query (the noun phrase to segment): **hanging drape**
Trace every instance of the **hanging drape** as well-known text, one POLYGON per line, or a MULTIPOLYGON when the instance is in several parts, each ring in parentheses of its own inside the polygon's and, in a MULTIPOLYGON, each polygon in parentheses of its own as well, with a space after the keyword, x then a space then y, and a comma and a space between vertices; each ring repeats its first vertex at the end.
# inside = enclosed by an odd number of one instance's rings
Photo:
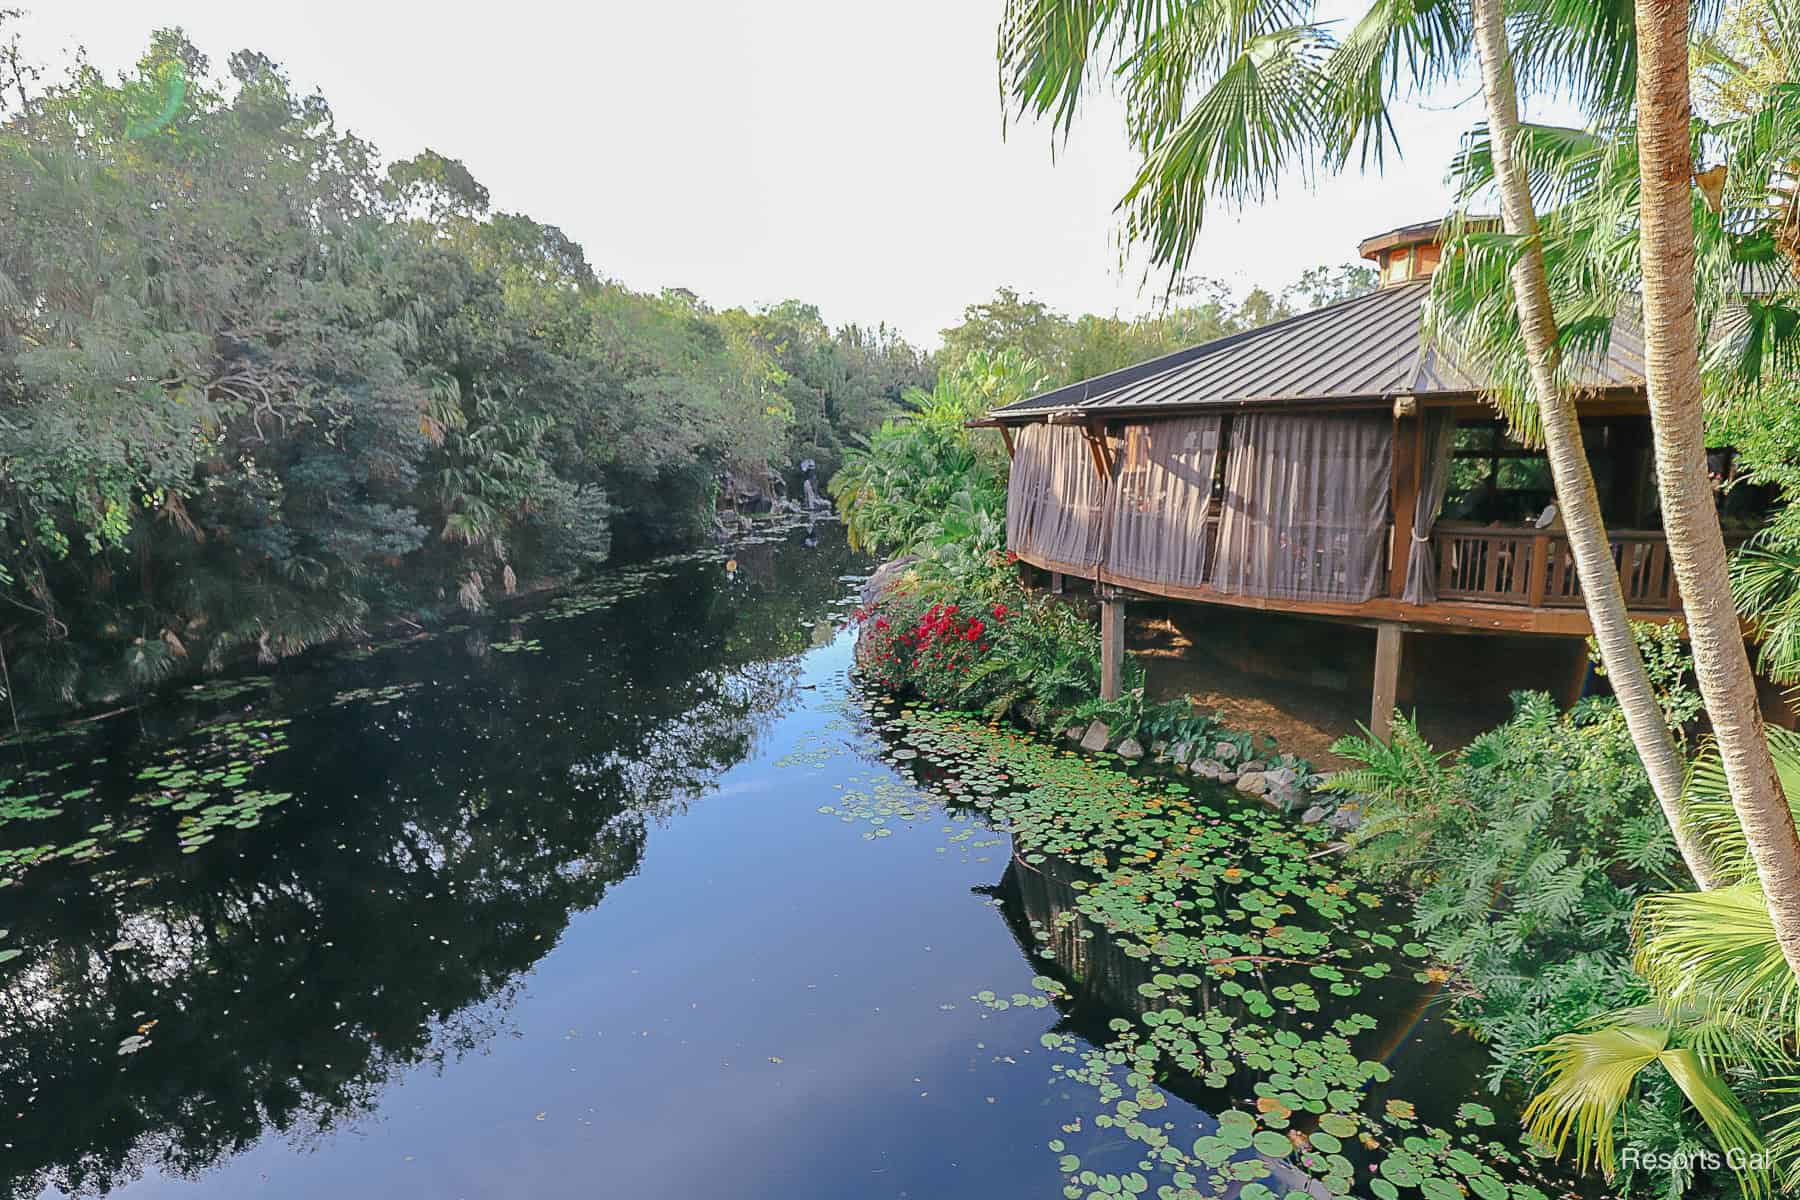
POLYGON ((1007 544, 1010 551, 1040 563, 1059 564, 1091 570, 1099 561, 1106 490, 1105 483, 1096 470, 1081 429, 1071 426, 1040 424, 1026 425, 1017 431, 1009 478, 1007 517, 1007 544))
POLYGON ((1429 605, 1437 600, 1437 564, 1432 553, 1430 534, 1444 502, 1450 480, 1456 421, 1453 412, 1438 410, 1426 414, 1422 440, 1420 488, 1411 532, 1412 544, 1403 596, 1408 603, 1429 605))
POLYGON ((1205 584, 1211 561, 1206 520, 1220 441, 1221 417, 1201 416, 1126 427, 1110 501, 1104 557, 1105 574, 1137 581, 1192 586, 1205 584))
POLYGON ((1232 426, 1214 584, 1221 591, 1268 597, 1362 601, 1379 593, 1392 470, 1392 417, 1383 412, 1332 414, 1254 414, 1238 417, 1232 426))

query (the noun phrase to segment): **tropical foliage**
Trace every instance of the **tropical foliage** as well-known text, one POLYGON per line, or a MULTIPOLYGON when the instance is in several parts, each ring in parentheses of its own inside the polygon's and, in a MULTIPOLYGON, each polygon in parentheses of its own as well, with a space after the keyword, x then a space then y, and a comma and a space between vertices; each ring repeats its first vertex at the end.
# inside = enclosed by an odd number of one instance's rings
POLYGON ((929 364, 887 329, 830 328, 805 304, 718 313, 687 293, 639 294, 604 279, 563 231, 524 214, 490 211, 487 192, 460 162, 431 151, 383 167, 376 148, 341 128, 324 96, 300 92, 268 57, 238 52, 220 75, 179 31, 163 31, 133 70, 114 80, 81 60, 60 80, 19 68, 16 41, 0 113, 0 585, 9 615, 0 634, 12 681, 26 702, 93 701, 249 651, 269 660, 363 626, 374 612, 482 603, 530 578, 565 573, 606 558, 612 546, 682 542, 707 530, 717 495, 767 494, 806 457, 829 473, 849 440, 876 427, 908 387, 930 383, 929 364))
MULTIPOLYGON (((1333 777, 1332 786, 1362 794, 1369 819, 1353 837, 1353 855, 1367 870, 1416 888, 1412 925, 1444 966, 1456 1019, 1491 1044, 1490 1084, 1526 1083, 1537 1090, 1523 1117, 1529 1131, 1551 1151, 1605 1171, 1622 1194, 1681 1196, 1792 1189, 1800 1179, 1800 1109, 1791 1102, 1800 993, 1786 964, 1716 754, 1703 753, 1693 767, 1684 810, 1728 883, 1705 893, 1669 888, 1674 848, 1613 702, 1591 699, 1562 714, 1544 696, 1521 694, 1514 718, 1452 757, 1436 754, 1403 716, 1388 743, 1352 737, 1334 747, 1358 765, 1333 777), (1691 1168, 1713 1157, 1738 1170, 1705 1174, 1691 1168), (1651 1168, 1671 1161, 1691 1164, 1674 1172, 1651 1168)), ((1770 744, 1791 804, 1800 800, 1800 735, 1773 729, 1770 744)), ((1685 682, 1659 674, 1670 712, 1694 708, 1685 682)))

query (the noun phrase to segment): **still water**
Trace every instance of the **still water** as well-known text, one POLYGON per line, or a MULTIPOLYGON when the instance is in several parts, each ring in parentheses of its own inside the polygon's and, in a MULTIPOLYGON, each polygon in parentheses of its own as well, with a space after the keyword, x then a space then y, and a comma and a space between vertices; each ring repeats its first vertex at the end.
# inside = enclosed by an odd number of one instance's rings
MULTIPOLYGON (((297 662, 102 721, 88 732, 6 748, 14 775, 0 799, 0 1196, 229 1197, 1054 1197, 1066 1183, 1045 1143, 1082 1114, 1084 1099, 1050 1070, 1043 1034, 1104 1029, 1108 998, 998 1010, 975 996, 1033 991, 1032 927, 1062 904, 1053 871, 1025 873, 975 809, 937 807, 876 728, 850 682, 851 638, 841 630, 865 564, 824 526, 755 545, 611 571, 587 588, 463 626, 297 662)), ((1473 1071, 1473 1060, 1408 998, 1382 1034, 1397 1073, 1473 1071)), ((1174 1085, 1163 1117, 1190 1130, 1208 1118, 1174 1085)))

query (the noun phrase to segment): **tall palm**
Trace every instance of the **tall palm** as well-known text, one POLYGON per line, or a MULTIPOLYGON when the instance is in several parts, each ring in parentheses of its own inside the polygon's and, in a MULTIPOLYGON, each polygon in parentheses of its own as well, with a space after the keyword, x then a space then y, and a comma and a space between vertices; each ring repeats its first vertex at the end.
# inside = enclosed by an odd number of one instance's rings
MULTIPOLYGON (((1629 3, 1516 0, 1510 14, 1523 32, 1518 47, 1508 47, 1500 0, 1399 0, 1377 0, 1340 41, 1312 18, 1315 6, 1300 0, 1209 0, 1176 6, 1155 0, 1010 0, 999 31, 1002 81, 1013 113, 1050 118, 1066 132, 1095 70, 1109 70, 1118 84, 1143 165, 1121 202, 1128 237, 1147 245, 1155 263, 1180 268, 1194 248, 1209 200, 1260 202, 1291 172, 1342 168, 1355 153, 1364 164, 1380 161, 1394 134, 1388 106, 1402 91, 1427 87, 1458 73, 1478 42, 1493 125, 1518 130, 1516 84, 1521 77, 1576 94, 1596 116, 1617 117, 1629 104, 1635 49, 1629 3)), ((1508 233, 1519 250, 1512 289, 1530 330, 1532 391, 1591 622, 1634 740, 1690 870, 1704 888, 1712 870, 1678 819, 1683 765, 1629 629, 1623 594, 1569 393, 1556 381, 1556 339, 1529 191, 1522 170, 1509 165, 1499 176, 1508 233)), ((1497 160, 1510 162, 1515 138, 1495 137, 1497 160)))
POLYGON ((1682 596, 1698 679, 1735 807, 1755 862, 1778 938, 1790 968, 1800 978, 1800 839, 1769 753, 1759 701, 1732 596, 1728 563, 1707 469, 1702 405, 1699 328, 1695 304, 1694 210, 1688 7, 1668 0, 1637 0, 1639 59, 1637 91, 1644 359, 1667 544, 1682 596))
POLYGON ((1476 41, 1488 111, 1494 177, 1500 195, 1505 234, 1517 245, 1510 277, 1538 420, 1596 641, 1633 738, 1688 868, 1702 889, 1713 886, 1713 866, 1689 831, 1679 809, 1685 767, 1652 689, 1630 625, 1619 576, 1605 528, 1572 397, 1557 376, 1558 337, 1538 223, 1524 159, 1518 152, 1521 134, 1512 51, 1507 38, 1502 0, 1472 0, 1476 41))

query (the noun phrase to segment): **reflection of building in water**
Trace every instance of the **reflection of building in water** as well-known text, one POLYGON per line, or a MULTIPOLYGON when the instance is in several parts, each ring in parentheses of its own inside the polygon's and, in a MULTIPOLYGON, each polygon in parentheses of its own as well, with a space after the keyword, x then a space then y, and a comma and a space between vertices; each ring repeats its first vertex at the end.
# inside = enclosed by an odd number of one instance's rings
MULTIPOLYGON (((1165 968, 1127 954, 1103 926, 1087 921, 1076 908, 1078 894, 1071 884, 1083 876, 1063 860, 1048 857, 1042 864, 1025 864, 1013 855, 998 886, 978 890, 998 899, 1011 932, 1035 970, 1060 981, 1070 992, 1069 998, 1055 1001, 1062 1016, 1057 1028, 1101 1046, 1115 1039, 1106 1022, 1118 1016, 1140 1017, 1144 1012, 1169 1006, 1170 1000, 1148 998, 1138 989, 1165 968), (1044 958, 1039 950, 1049 950, 1055 958, 1044 958)), ((1169 1071, 1156 1082, 1167 1091, 1203 1111, 1202 1129, 1210 1130, 1218 1124, 1215 1114, 1231 1107, 1250 1108, 1254 1102, 1227 1090, 1208 1088, 1196 1078, 1178 1071, 1169 1071)), ((1258 1182, 1278 1193, 1297 1192, 1328 1200, 1330 1188, 1291 1163, 1246 1151, 1243 1158, 1262 1157, 1271 1170, 1268 1178, 1258 1182)), ((1217 1195, 1217 1200, 1233 1200, 1247 1184, 1235 1182, 1217 1195)), ((1196 1006, 1205 1011, 1224 1000, 1201 991, 1196 1006)), ((1311 1121, 1305 1114, 1294 1113, 1293 1128, 1304 1131, 1311 1121)))
MULTIPOLYGON (((1129 954, 1103 925, 1086 919, 1077 906, 1080 893, 1072 885, 1087 876, 1066 861, 1048 856, 1042 864, 1027 864, 1012 856, 998 885, 979 890, 998 899, 1009 929, 1035 971, 1059 980, 1070 994, 1056 1002, 1062 1018, 1058 1028, 1100 1046, 1116 1039, 1107 1022, 1117 1017, 1135 1018, 1170 1005, 1166 989, 1153 999, 1139 989, 1169 967, 1129 954)), ((1469 1097, 1466 1081, 1481 1077, 1486 1053, 1474 1039, 1457 1035, 1441 1022, 1424 1020, 1443 984, 1420 985, 1406 969, 1382 981, 1365 982, 1353 1008, 1380 1018, 1381 1024, 1352 1041, 1359 1059, 1386 1063, 1397 1078, 1413 1081, 1405 1095, 1424 1119, 1449 1128, 1456 1106, 1469 1097), (1449 1087, 1419 1089, 1420 1081, 1443 1080, 1449 1087)), ((1238 998, 1219 994, 1209 980, 1192 992, 1195 1011, 1222 1011, 1272 1030, 1290 1028, 1308 1038, 1351 1009, 1324 996, 1322 1012, 1254 1017, 1238 998)), ((1172 1067, 1157 1080, 1165 1090, 1211 1115, 1232 1107, 1254 1111, 1255 1099, 1248 1091, 1254 1080, 1246 1071, 1232 1076, 1232 1088, 1216 1089, 1172 1067)), ((1270 1161, 1276 1176, 1286 1187, 1324 1197, 1329 1190, 1291 1164, 1270 1161)), ((1296 1111, 1291 1126, 1302 1133, 1312 1129, 1317 1117, 1296 1111)), ((1366 1102, 1378 1104, 1386 1087, 1368 1090, 1366 1102)), ((1267 990, 1269 979, 1255 985, 1267 990)))

